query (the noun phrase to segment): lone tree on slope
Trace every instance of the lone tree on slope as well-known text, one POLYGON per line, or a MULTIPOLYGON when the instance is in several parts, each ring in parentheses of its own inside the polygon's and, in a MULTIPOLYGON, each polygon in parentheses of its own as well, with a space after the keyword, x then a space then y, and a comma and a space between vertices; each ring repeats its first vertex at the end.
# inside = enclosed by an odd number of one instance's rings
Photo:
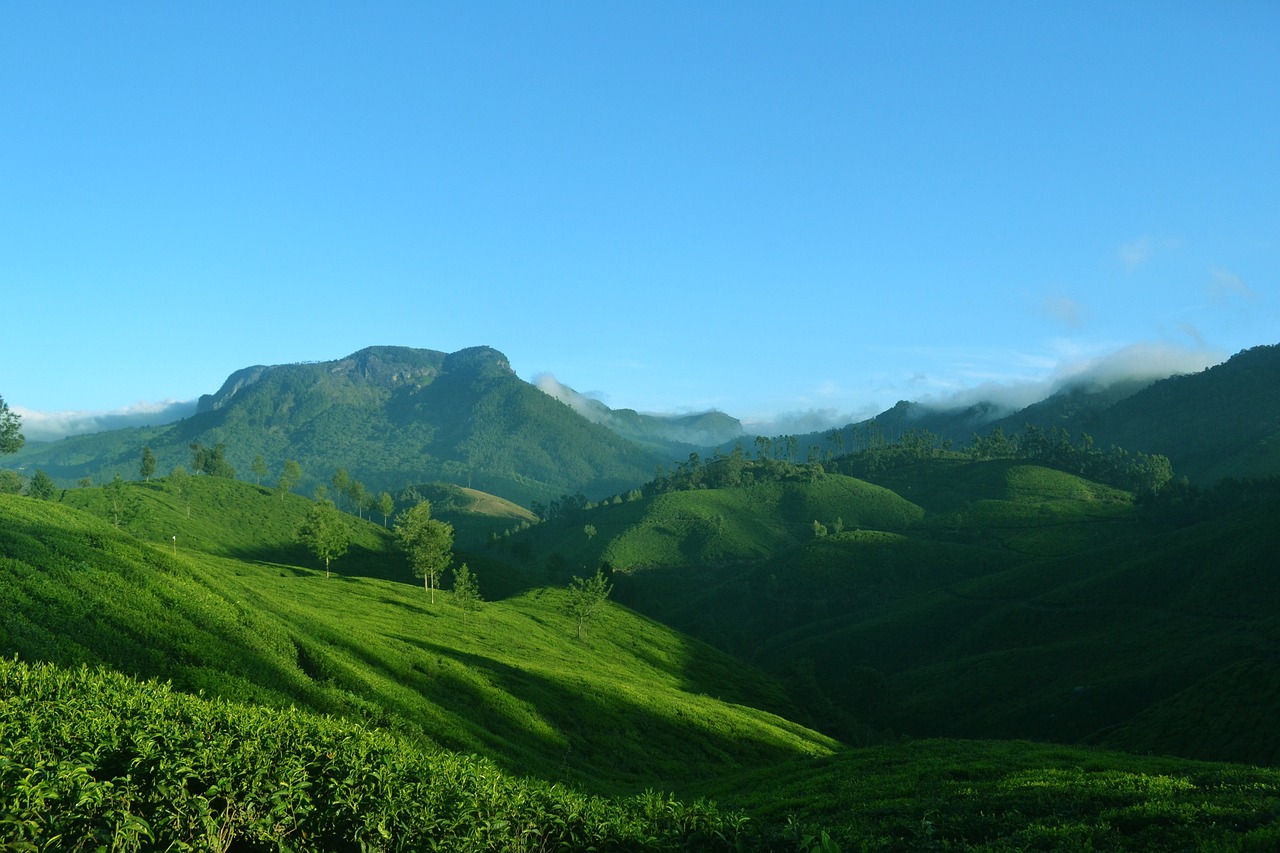
POLYGON ((424 589, 430 592, 432 604, 441 573, 447 568, 452 559, 453 527, 448 523, 432 518, 429 501, 423 500, 405 513, 395 524, 395 529, 401 548, 405 551, 415 576, 424 579, 424 589))
POLYGON ((347 551, 350 541, 350 531, 345 520, 330 501, 323 501, 313 505, 297 531, 297 537, 316 557, 325 563, 326 578, 330 578, 330 562, 343 556, 347 551))
POLYGON ((570 584, 567 611, 577 621, 577 638, 582 639, 585 624, 606 601, 613 586, 605 579, 602 569, 597 569, 596 575, 592 578, 574 577, 570 584))

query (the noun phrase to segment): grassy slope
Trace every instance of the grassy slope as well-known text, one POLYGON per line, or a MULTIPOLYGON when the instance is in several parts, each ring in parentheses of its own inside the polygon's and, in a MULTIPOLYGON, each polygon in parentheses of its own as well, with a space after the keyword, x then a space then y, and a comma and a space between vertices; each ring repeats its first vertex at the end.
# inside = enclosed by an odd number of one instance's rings
MULTIPOLYGON (((941 460, 876 475, 881 484, 899 489, 931 513, 910 527, 895 532, 862 530, 810 540, 747 563, 714 562, 688 550, 684 564, 618 576, 618 598, 647 614, 762 665, 797 688, 821 691, 804 704, 820 723, 825 701, 875 728, 925 735, 1012 737, 1095 742, 1195 757, 1280 762, 1280 745, 1265 711, 1280 704, 1280 682, 1273 663, 1280 649, 1280 580, 1265 569, 1280 543, 1272 508, 1257 507, 1174 532, 1149 525, 1134 514, 1130 495, 1058 471, 1012 462, 969 463, 941 460)), ((832 729, 852 738, 857 730, 837 722, 832 729)), ((691 491, 689 501, 700 504, 703 493, 691 491)))
MULTIPOLYGON (((658 625, 613 607, 578 644, 555 589, 533 590, 487 607, 467 626, 441 602, 431 607, 418 587, 379 578, 350 557, 336 565, 346 576, 326 582, 316 570, 287 563, 289 524, 275 516, 305 509, 246 485, 201 479, 206 501, 193 496, 192 516, 168 493, 138 485, 133 491, 155 505, 135 526, 153 542, 146 545, 66 506, 0 496, 0 581, 11 596, 0 623, 2 653, 66 662, 99 661, 129 672, 173 678, 175 686, 272 706, 301 705, 379 724, 419 744, 426 737, 455 749, 488 753, 503 767, 622 793, 651 783, 747 809, 766 830, 755 839, 774 849, 801 848, 820 825, 847 847, 877 850, 921 849, 1273 849, 1280 834, 1276 772, 1021 743, 929 741, 841 753, 816 761, 789 757, 826 753, 832 745, 773 716, 734 705, 787 706, 773 683, 658 625), (217 533, 222 510, 240 533, 217 533), (184 545, 175 559, 167 538, 172 528, 184 545), (186 550, 201 540, 210 551, 186 550)), ((861 602, 875 611, 918 608, 919 649, 947 631, 936 602, 965 603, 963 595, 1018 594, 999 604, 1019 610, 1048 577, 1064 578, 1071 561, 1002 549, 1014 562, 990 566, 991 540, 951 541, 852 530, 773 557, 775 571, 810 570, 815 591, 843 572, 866 575, 847 589, 878 589, 891 604, 861 602)), ((1269 598, 1247 576, 1259 548, 1275 545, 1258 518, 1236 517, 1231 524, 1172 537, 1167 552, 1148 554, 1147 577, 1122 568, 1058 584, 1035 612, 1066 613, 1094 595, 1108 595, 1120 610, 1137 601, 1162 612, 1203 602, 1206 590, 1227 594, 1201 617, 1262 630, 1269 598), (1204 573, 1201 557, 1228 554, 1218 573, 1204 573), (1153 580, 1176 579, 1153 604, 1153 580)), ((1272 671, 1252 658, 1208 674, 1200 689, 1177 694, 1147 712, 1187 719, 1222 685, 1242 681, 1255 689, 1272 671)), ((479 798, 461 820, 470 832, 506 807, 479 798)), ((377 566, 382 531, 364 524, 369 566, 377 566)), ((996 608, 990 628, 996 638, 1016 637, 1019 623, 1002 621, 996 608)), ((506 787, 503 802, 542 795, 506 787)), ((53 779, 51 769, 21 779, 53 779)), ((1104 505, 1100 523, 1117 525, 1104 505)), ((74 495, 93 506, 93 490, 74 495)), ((360 765, 378 772, 377 755, 360 765)), ((955 533, 923 526, 938 537, 955 533)), ((975 623, 970 641, 985 634, 975 623)))
MULTIPOLYGON (((270 705, 294 704, 371 721, 428 737, 454 750, 483 752, 520 771, 609 789, 661 784, 668 787, 709 772, 831 751, 832 742, 759 708, 788 712, 791 705, 774 683, 732 659, 618 607, 608 608, 579 642, 566 615, 564 590, 537 590, 487 605, 466 624, 441 593, 433 606, 420 586, 380 579, 399 558, 387 553, 382 528, 352 521, 370 554, 364 561, 354 553, 334 563, 339 576, 326 582, 320 570, 288 564, 290 520, 307 502, 269 495, 249 484, 198 478, 189 519, 177 498, 156 487, 136 485, 129 489, 151 504, 136 528, 156 544, 147 545, 69 507, 4 497, 4 569, 13 604, 3 620, 3 653, 65 663, 101 663, 139 676, 171 678, 179 688, 270 705), (226 519, 249 540, 240 545, 216 521, 230 502, 236 509, 226 519), (165 541, 168 530, 178 530, 179 555, 165 541), (206 543, 210 551, 189 551, 189 543, 206 543)), ((93 505, 97 496, 90 491, 72 498, 93 505)))

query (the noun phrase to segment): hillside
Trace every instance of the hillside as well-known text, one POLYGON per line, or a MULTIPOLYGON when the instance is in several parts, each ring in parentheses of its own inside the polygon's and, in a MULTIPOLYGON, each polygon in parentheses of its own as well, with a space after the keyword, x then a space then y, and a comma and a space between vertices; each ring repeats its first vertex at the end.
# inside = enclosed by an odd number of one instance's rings
MULTIPOLYGON (((357 544, 329 581, 291 536, 310 502, 251 484, 201 475, 181 494, 164 482, 132 483, 121 530, 101 488, 72 489, 57 503, 0 495, 0 581, 8 595, 0 623, 0 787, 33 795, 0 801, 0 839, 46 844, 57 834, 113 846, 235 843, 252 850, 286 837, 293 849, 417 849, 428 840, 455 849, 597 848, 602 849, 1035 849, 1270 848, 1280 836, 1280 778, 1274 770, 1021 742, 899 739, 883 730, 1000 732, 1076 705, 1077 738, 1154 752, 1237 753, 1247 761, 1268 760, 1276 631, 1268 612, 1275 593, 1257 577, 1258 551, 1275 551, 1271 506, 1176 526, 1135 516, 1126 495, 1061 472, 1011 461, 945 461, 882 473, 879 485, 837 475, 610 501, 516 535, 571 535, 604 548, 583 526, 620 510, 656 527, 712 509, 727 518, 752 506, 765 531, 740 561, 692 550, 702 562, 677 566, 646 560, 614 575, 619 598, 633 598, 774 667, 786 684, 630 610, 610 605, 577 640, 563 589, 544 582, 540 565, 503 567, 525 587, 498 594, 481 579, 488 603, 468 621, 443 598, 432 607, 377 524, 349 518, 357 544), (810 719, 878 745, 853 751, 793 721, 810 719), (839 513, 850 526, 818 536, 802 519, 839 513), (1126 706, 1125 725, 1100 725, 1100 713, 1126 706), (914 503, 886 487, 913 485, 914 503)), ((509 504, 448 487, 425 487, 442 507, 517 520, 509 504)), ((671 539, 642 537, 631 546, 671 554, 671 539)))
POLYGON ((811 483, 758 483, 747 487, 679 491, 596 507, 513 536, 512 554, 525 542, 528 566, 612 565, 620 601, 762 667, 785 682, 811 722, 851 742, 874 742, 889 731, 924 736, 995 737, 1144 746, 1157 751, 1203 758, 1280 762, 1280 748, 1262 711, 1280 701, 1262 686, 1274 683, 1269 663, 1280 650, 1280 623, 1273 618, 1280 592, 1266 568, 1279 542, 1269 520, 1277 510, 1266 498, 1241 500, 1220 511, 1175 515, 1175 527, 1135 505, 1131 494, 1061 471, 1017 460, 979 461, 945 456, 893 465, 874 475, 879 486, 828 473, 811 483), (1220 708, 1238 709, 1233 724, 1199 709, 1194 718, 1222 721, 1187 738, 1186 708, 1208 704, 1212 695, 1220 708), (867 507, 896 508, 892 513, 866 514, 867 507))
MULTIPOLYGON (((272 707, 294 706, 368 722, 457 751, 484 753, 511 771, 613 791, 640 789, 660 779, 667 788, 708 773, 832 751, 834 742, 775 715, 794 713, 777 684, 735 660, 621 608, 611 607, 577 640, 562 589, 541 588, 489 603, 466 623, 443 598, 432 607, 388 543, 382 527, 350 519, 361 546, 334 563, 335 577, 327 580, 310 557, 296 563, 291 524, 309 502, 291 495, 282 500, 249 484, 196 477, 188 508, 158 484, 129 486, 143 508, 133 526, 142 540, 66 505, 0 495, 0 563, 8 604, 0 622, 0 654, 67 665, 102 665, 136 677, 170 679, 176 689, 272 707), (235 544, 235 531, 254 530, 243 544, 235 544)), ((89 507, 98 503, 97 488, 72 496, 89 507)))
POLYGON ((629 412, 617 419, 645 438, 643 446, 623 437, 518 378, 502 354, 485 346, 449 353, 396 347, 372 347, 335 361, 246 368, 232 374, 217 393, 200 398, 197 414, 173 424, 77 436, 46 444, 31 443, 4 463, 8 467, 43 470, 64 486, 89 476, 102 483, 118 473, 127 478, 135 477, 144 445, 156 454, 160 474, 193 462, 189 444, 224 445, 227 462, 244 478, 251 478, 254 458, 261 454, 273 483, 287 458, 301 463, 303 475, 298 491, 308 493, 342 467, 373 491, 397 491, 409 484, 437 480, 490 492, 522 504, 580 491, 596 496, 631 487, 651 476, 656 465, 688 454, 689 445, 664 438, 663 429, 694 426, 629 412))

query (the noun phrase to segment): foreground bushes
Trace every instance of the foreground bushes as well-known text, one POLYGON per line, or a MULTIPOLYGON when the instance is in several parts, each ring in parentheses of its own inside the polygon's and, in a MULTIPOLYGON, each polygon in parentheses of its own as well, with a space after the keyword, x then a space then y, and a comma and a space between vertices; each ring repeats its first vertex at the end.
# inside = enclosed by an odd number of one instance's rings
POLYGON ((209 701, 106 671, 69 670, 2 659, 0 663, 0 841, 7 849, 126 850, 484 850, 732 848, 750 844, 743 817, 722 813, 704 800, 688 806, 655 792, 613 801, 506 775, 485 759, 455 755, 349 722, 295 711, 280 711, 209 701))

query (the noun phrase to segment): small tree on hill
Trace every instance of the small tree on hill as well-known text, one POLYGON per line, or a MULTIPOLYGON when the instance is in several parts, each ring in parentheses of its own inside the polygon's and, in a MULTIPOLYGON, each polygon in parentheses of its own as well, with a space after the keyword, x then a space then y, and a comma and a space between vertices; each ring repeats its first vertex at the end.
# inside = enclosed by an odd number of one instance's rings
POLYGON ((604 576, 603 571, 599 568, 593 578, 574 577, 569 585, 569 601, 566 610, 576 621, 578 639, 582 638, 586 622, 595 614, 608 598, 612 588, 604 576))
POLYGON ((387 527, 389 517, 394 511, 395 507, 395 503, 394 499, 390 493, 383 491, 378 498, 378 508, 384 517, 384 528, 387 527))
POLYGON ((325 563, 326 578, 330 578, 330 562, 343 556, 346 552, 350 542, 350 532, 345 520, 332 503, 325 501, 313 505, 297 532, 297 537, 316 557, 325 563))
POLYGON ((284 462, 283 469, 277 484, 278 491, 282 501, 285 494, 289 492, 301 480, 302 474, 301 466, 295 460, 289 459, 284 462))
POLYGON ((251 469, 255 477, 255 485, 260 485, 263 478, 269 476, 269 470, 262 454, 257 454, 252 462, 251 469))
POLYGON ((442 572, 452 560, 453 528, 448 523, 432 518, 429 501, 423 500, 404 514, 396 523, 395 530, 401 546, 408 558, 415 577, 421 577, 424 582, 424 589, 430 592, 432 604, 434 601, 434 592, 442 572))
POLYGON ((184 505, 187 518, 191 515, 190 497, 191 487, 190 476, 183 466, 179 465, 172 470, 167 480, 166 486, 168 490, 173 492, 184 505))
POLYGON ((466 563, 454 570, 453 586, 450 601, 462 611, 464 627, 468 624, 468 614, 479 610, 483 600, 480 593, 475 575, 471 573, 466 563))
POLYGON ((25 441, 24 436, 20 433, 21 421, 20 416, 10 410, 4 400, 0 396, 0 455, 14 453, 22 447, 25 441))
POLYGON ((56 495, 56 488, 52 480, 44 470, 37 469, 28 486, 28 497, 43 500, 52 500, 56 495))
POLYGON ((156 471, 157 465, 157 459, 149 446, 144 446, 142 452, 139 473, 144 481, 149 481, 156 471))
POLYGON ((111 482, 102 487, 107 500, 108 513, 114 527, 118 528, 130 522, 138 512, 138 506, 134 495, 128 490, 122 477, 117 473, 111 482))

